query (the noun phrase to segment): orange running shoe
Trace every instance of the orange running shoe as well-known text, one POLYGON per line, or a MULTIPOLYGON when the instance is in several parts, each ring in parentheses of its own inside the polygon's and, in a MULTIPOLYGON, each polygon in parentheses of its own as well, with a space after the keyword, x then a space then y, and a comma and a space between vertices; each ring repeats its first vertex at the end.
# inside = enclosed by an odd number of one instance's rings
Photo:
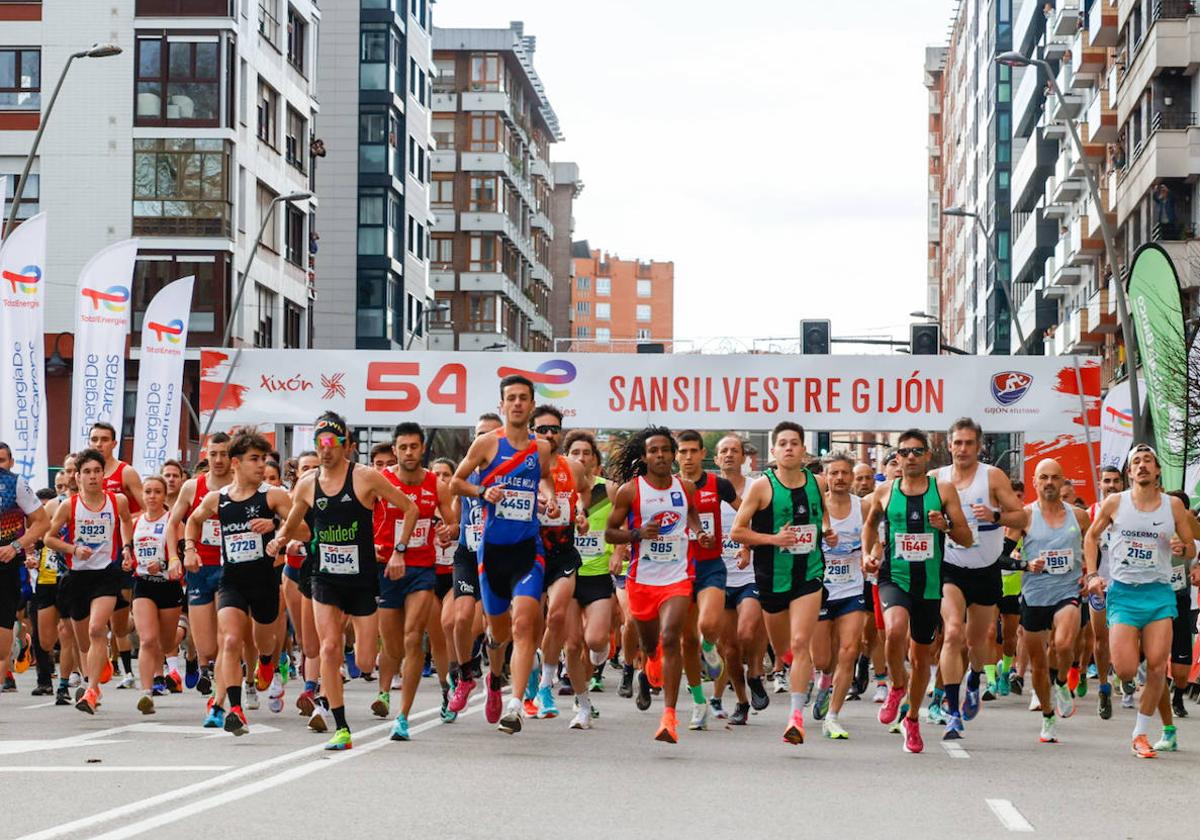
POLYGON ((663 712, 659 727, 655 735, 655 740, 658 741, 674 744, 678 742, 677 731, 677 718, 674 708, 666 708, 663 712))
POLYGON ((1132 742, 1132 751, 1135 756, 1139 758, 1150 759, 1157 758, 1157 753, 1150 743, 1146 735, 1142 734, 1135 737, 1132 742))
POLYGON ((524 712, 527 717, 534 718, 538 718, 538 708, 533 699, 525 699, 523 702, 523 706, 524 712))
POLYGON ((661 646, 654 657, 646 659, 644 671, 652 687, 657 689, 661 689, 663 685, 662 660, 661 651, 661 646))
POLYGON ((80 699, 76 704, 76 707, 79 711, 94 715, 97 702, 97 694, 95 690, 88 688, 80 699))
POLYGON ((114 667, 111 660, 106 660, 102 669, 100 676, 100 682, 103 684, 107 684, 112 678, 114 674, 114 667))
POLYGON ((788 724, 783 735, 783 740, 790 744, 803 744, 805 735, 803 718, 802 713, 798 710, 793 710, 790 715, 788 724))
POLYGON ((270 686, 274 675, 275 667, 273 662, 265 664, 260 662, 256 668, 255 683, 257 691, 266 691, 270 686))
POLYGON ((13 668, 17 674, 22 674, 26 672, 32 664, 33 658, 33 651, 32 644, 28 636, 24 636, 20 643, 21 649, 19 655, 13 664, 13 668))
POLYGON ((1076 666, 1071 666, 1068 671, 1067 680, 1067 686, 1070 692, 1074 694, 1080 682, 1080 669, 1076 666))

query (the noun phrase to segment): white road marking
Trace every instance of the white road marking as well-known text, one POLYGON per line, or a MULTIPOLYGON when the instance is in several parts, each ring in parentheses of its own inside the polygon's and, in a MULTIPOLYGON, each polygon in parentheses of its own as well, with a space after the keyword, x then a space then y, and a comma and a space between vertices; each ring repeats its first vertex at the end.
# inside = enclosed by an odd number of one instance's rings
POLYGON ((1024 832, 1029 833, 1034 832, 1033 826, 1028 822, 1011 801, 1003 799, 986 799, 986 803, 1007 830, 1015 832, 1024 832))
POLYGON ((0 773, 55 773, 80 772, 85 773, 128 772, 216 772, 230 769, 231 765, 191 765, 169 766, 154 765, 128 766, 93 764, 91 765, 42 766, 0 766, 0 773))
POLYGON ((971 755, 956 741, 940 741, 942 747, 951 758, 960 759, 969 759, 971 755))
POLYGON ((56 704, 57 700, 51 700, 51 701, 39 703, 27 706, 21 707, 24 710, 34 709, 52 706, 56 704))
MULTIPOLYGON (((145 722, 120 726, 83 734, 54 739, 0 741, 0 756, 42 751, 122 743, 129 742, 130 738, 112 738, 107 736, 130 733, 173 734, 191 735, 198 738, 214 738, 235 737, 230 733, 220 730, 215 731, 192 725, 180 725, 145 722)), ((248 735, 281 731, 277 728, 263 724, 253 724, 248 727, 248 735)))

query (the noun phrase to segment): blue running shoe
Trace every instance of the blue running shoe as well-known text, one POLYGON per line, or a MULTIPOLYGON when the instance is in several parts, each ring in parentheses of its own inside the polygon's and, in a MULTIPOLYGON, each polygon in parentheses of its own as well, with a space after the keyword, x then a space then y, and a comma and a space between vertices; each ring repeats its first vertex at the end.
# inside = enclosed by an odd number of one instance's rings
POLYGON ((962 739, 964 729, 962 717, 957 714, 951 714, 946 722, 943 740, 957 740, 962 739))
POLYGON ((826 716, 829 709, 832 693, 832 687, 818 690, 813 703, 813 717, 818 720, 823 720, 826 716))
POLYGON ((1098 679, 1099 675, 1098 669, 1096 664, 1093 661, 1088 667, 1086 674, 1087 678, 1092 679, 1098 679))
POLYGON ((351 679, 358 679, 362 674, 361 670, 357 665, 354 652, 351 650, 345 652, 345 662, 347 667, 347 671, 351 679))
POLYGON ((945 707, 941 701, 931 701, 926 709, 928 722, 935 725, 948 723, 949 716, 945 709, 945 707))
POLYGON ((223 708, 216 706, 212 706, 209 710, 207 715, 203 723, 203 728, 216 728, 220 729, 224 728, 226 712, 223 708))
POLYGON ((399 713, 396 718, 390 736, 391 740, 396 741, 409 741, 410 737, 408 721, 404 713, 399 713))
POLYGON ((549 686, 538 689, 536 700, 538 711, 537 717, 540 719, 547 719, 556 718, 559 714, 553 692, 549 686))
POLYGON ((1007 673, 1002 670, 997 674, 997 692, 999 696, 1009 696, 1011 689, 1007 673))
POLYGON ((974 719, 978 714, 980 707, 980 694, 978 690, 966 690, 962 705, 962 720, 968 722, 974 719))
POLYGON ((541 658, 540 653, 536 653, 535 657, 525 689, 523 700, 532 700, 538 695, 540 683, 541 671, 541 658))
POLYGON ((186 688, 190 690, 195 688, 200 676, 198 663, 193 660, 187 660, 185 664, 185 674, 184 681, 186 688))

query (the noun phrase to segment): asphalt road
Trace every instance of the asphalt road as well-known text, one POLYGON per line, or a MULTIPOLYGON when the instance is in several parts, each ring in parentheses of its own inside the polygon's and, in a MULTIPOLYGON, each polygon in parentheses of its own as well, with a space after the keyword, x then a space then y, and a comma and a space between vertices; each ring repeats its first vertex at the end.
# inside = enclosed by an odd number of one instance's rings
MULTIPOLYGON (((94 718, 31 696, 33 670, 18 677, 19 693, 0 696, 0 785, 6 805, 1 838, 126 838, 155 831, 177 836, 233 837, 270 832, 293 838, 363 836, 381 831, 420 838, 572 835, 653 836, 868 837, 930 837, 967 831, 979 839, 1029 832, 1060 838, 1160 837, 1178 831, 1200 763, 1200 705, 1179 726, 1182 751, 1144 762, 1129 755, 1133 711, 1116 708, 1110 722, 1095 716, 1095 692, 1082 699, 1076 716, 1059 724, 1061 744, 1038 743, 1039 715, 1027 711, 1028 694, 987 703, 953 754, 942 747, 940 727, 922 726, 927 751, 919 756, 902 753, 900 738, 876 723, 877 705, 848 702, 841 717, 852 739, 836 743, 820 738, 820 723, 808 720, 808 743, 789 747, 780 737, 787 713, 786 695, 772 695, 773 704, 744 727, 681 732, 679 745, 652 741, 660 706, 643 713, 617 695, 614 675, 595 701, 602 714, 590 731, 568 731, 569 713, 555 720, 527 720, 523 732, 508 737, 484 723, 478 696, 457 723, 440 724, 434 680, 425 681, 414 710, 412 742, 388 741, 390 725, 369 716, 373 686, 357 680, 346 687, 355 749, 334 755, 321 750, 327 736, 310 733, 293 707, 294 683, 284 713, 250 712, 251 733, 240 738, 200 728, 203 704, 194 692, 157 699, 158 713, 144 718, 134 708, 136 692, 111 690, 94 718)), ((691 702, 683 699, 679 717, 686 722, 691 702)))

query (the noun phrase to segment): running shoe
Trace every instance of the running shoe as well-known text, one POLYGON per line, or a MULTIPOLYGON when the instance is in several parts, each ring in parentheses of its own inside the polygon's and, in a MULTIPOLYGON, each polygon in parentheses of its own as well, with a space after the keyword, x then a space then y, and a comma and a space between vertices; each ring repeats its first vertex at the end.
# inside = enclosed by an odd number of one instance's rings
POLYGON ((662 715, 659 726, 653 740, 674 744, 678 742, 677 729, 677 720, 675 710, 671 708, 665 708, 662 715))
POLYGON ((558 696, 574 696, 574 689, 568 674, 563 673, 560 677, 558 690, 557 692, 558 696))
POLYGON ((1076 707, 1075 697, 1067 685, 1062 685, 1054 684, 1052 688, 1055 710, 1059 717, 1065 719, 1070 718, 1075 713, 1076 707))
POLYGON ((900 721, 904 736, 903 749, 905 753, 919 753, 923 752, 924 745, 920 732, 919 722, 906 716, 900 721))
POLYGON ((591 710, 584 708, 579 708, 576 712, 569 726, 569 729, 576 730, 586 730, 591 728, 591 710))
POLYGON ((648 678, 643 670, 636 671, 636 689, 635 704, 638 709, 642 711, 649 710, 651 703, 651 686, 648 678))
POLYGON ((176 670, 171 670, 166 677, 166 683, 169 693, 174 694, 182 693, 184 689, 184 681, 176 670))
POLYGON ((434 666, 431 660, 427 657, 422 669, 422 678, 428 678, 432 676, 434 672, 434 666))
POLYGON ((849 739, 849 734, 836 718, 826 718, 822 725, 822 734, 827 738, 834 740, 844 740, 849 739))
POLYGON ((773 673, 772 677, 774 684, 774 693, 779 694, 784 693, 788 693, 790 690, 788 673, 786 668, 773 673))
POLYGON ((153 680, 151 690, 151 696, 155 696, 155 697, 168 695, 169 691, 165 682, 164 678, 160 676, 153 677, 153 680))
POLYGON ((749 712, 751 707, 749 703, 740 703, 736 703, 734 712, 728 717, 729 725, 736 725, 740 726, 748 723, 749 712))
POLYGON ((67 688, 59 688, 55 693, 55 706, 65 706, 71 703, 69 691, 67 688))
POLYGON ((723 720, 728 718, 728 714, 723 708, 723 703, 721 699, 716 697, 714 697, 709 700, 712 716, 716 719, 723 720))
POLYGON ((322 704, 317 702, 308 722, 308 727, 311 731, 323 733, 334 728, 335 722, 331 711, 322 704))
POLYGON ((750 704, 755 711, 761 711, 766 709, 769 705, 770 701, 770 697, 766 690, 763 679, 760 675, 756 677, 747 677, 746 682, 750 697, 750 704))
POLYGON ((410 741, 409 725, 406 717, 403 713, 399 713, 395 719, 391 732, 390 739, 394 741, 410 741))
POLYGON ((711 646, 706 650, 703 644, 701 646, 701 655, 705 673, 711 681, 717 681, 725 671, 725 663, 715 645, 711 646))
POLYGON ((442 690, 442 701, 440 711, 440 718, 443 723, 451 723, 457 720, 458 713, 450 710, 449 706, 451 689, 448 685, 443 685, 442 690))
POLYGON ((997 693, 999 697, 1008 696, 1011 690, 1009 680, 1008 674, 1002 671, 998 671, 997 680, 997 693))
POLYGON ((978 714, 980 709, 980 694, 978 690, 967 690, 964 695, 962 706, 962 717, 965 722, 969 722, 975 718, 978 714))
POLYGON ((203 695, 207 695, 211 693, 212 689, 212 672, 207 668, 202 668, 195 685, 197 692, 203 695))
POLYGON ((1174 752, 1178 751, 1177 736, 1177 731, 1175 726, 1164 726, 1162 736, 1159 741, 1153 745, 1153 749, 1157 752, 1174 752))
POLYGON ((267 691, 268 701, 268 707, 271 712, 278 715, 283 709, 285 704, 285 695, 284 682, 278 672, 273 675, 267 691))
POLYGON ((94 715, 98 698, 94 689, 87 688, 76 704, 76 708, 82 712, 94 715))
POLYGON ((591 693, 604 693, 604 684, 602 676, 593 675, 590 679, 588 685, 588 691, 591 693))
POLYGON ((222 707, 213 705, 210 699, 207 714, 203 722, 203 728, 224 728, 226 713, 222 707))
POLYGON ((539 709, 535 699, 524 699, 522 702, 523 711, 526 717, 535 718, 539 717, 539 709))
POLYGON ((633 688, 634 670, 631 665, 622 667, 622 674, 617 693, 619 697, 626 698, 631 698, 633 695, 633 688))
POLYGON ((945 725, 945 731, 943 737, 943 741, 958 740, 963 738, 964 729, 962 717, 958 714, 950 714, 947 719, 945 725))
POLYGON ((502 701, 501 692, 502 684, 499 677, 489 672, 486 678, 485 718, 488 723, 494 725, 499 722, 502 711, 502 701))
POLYGON ((1031 698, 1029 706, 1029 711, 1041 711, 1042 709, 1039 697, 1035 691, 1031 693, 1031 698))
POLYGON ((537 693, 534 716, 540 719, 550 719, 558 717, 559 711, 551 687, 547 686, 540 688, 537 693))
POLYGON ((1133 755, 1139 758, 1150 759, 1157 758, 1157 752, 1150 744, 1145 734, 1140 734, 1133 739, 1132 744, 1132 749, 1133 755))
POLYGON ((379 692, 376 699, 371 703, 370 710, 375 717, 384 718, 389 717, 390 711, 390 696, 389 692, 379 692))
POLYGON ((890 734, 902 734, 903 730, 902 725, 907 718, 909 708, 909 704, 906 699, 900 706, 897 717, 894 723, 890 725, 888 730, 890 734))
POLYGON ((865 694, 869 685, 870 675, 870 661, 868 657, 860 655, 857 660, 853 679, 852 683, 851 692, 857 696, 865 694))
POLYGON ((1088 689, 1088 680, 1086 674, 1081 674, 1079 681, 1074 691, 1075 697, 1082 698, 1086 696, 1088 689))
POLYGON ((709 707, 707 703, 693 705, 688 728, 694 731, 707 730, 709 721, 709 707))
POLYGON ((240 736, 248 733, 248 728, 243 710, 240 706, 232 706, 225 717, 224 724, 224 730, 231 733, 235 736, 240 736))
POLYGON ((1056 717, 1052 715, 1050 716, 1043 716, 1040 735, 1039 739, 1041 743, 1057 743, 1056 730, 1056 717))
POLYGON ((351 649, 344 651, 345 676, 350 679, 358 679, 363 673, 357 664, 354 651, 351 649))
POLYGON ((1080 669, 1076 666, 1071 666, 1068 670, 1066 685, 1073 694, 1079 684, 1080 676, 1080 669))
POLYGON ((478 683, 473 679, 459 679, 455 684, 448 706, 449 711, 456 713, 460 713, 466 708, 471 694, 475 689, 478 683))
POLYGON ((794 710, 790 714, 788 723, 783 735, 783 740, 789 744, 798 745, 804 743, 804 728, 802 711, 794 710))
POLYGON ((1122 696, 1121 705, 1123 709, 1135 709, 1135 698, 1133 693, 1124 693, 1122 696))
POLYGON ((73 671, 70 675, 68 681, 68 687, 73 689, 79 687, 82 682, 82 674, 78 671, 73 671))
POLYGON ((889 688, 885 701, 878 714, 878 721, 885 726, 891 724, 895 721, 899 707, 905 693, 905 689, 893 688, 889 688))
POLYGON ((253 683, 247 683, 244 687, 244 707, 250 710, 258 710, 260 706, 258 691, 253 683))
POLYGON ((49 684, 38 684, 31 692, 31 696, 52 696, 55 692, 54 687, 49 684))
POLYGON ((113 677, 115 669, 111 660, 106 660, 100 675, 100 682, 103 684, 107 684, 113 677))
POLYGON ((255 672, 255 688, 259 691, 266 691, 269 687, 275 675, 274 663, 265 663, 259 662, 255 672))
POLYGON ((945 724, 949 721, 950 717, 942 702, 932 699, 926 708, 926 720, 932 724, 937 725, 945 724))
MULTIPOLYGON (((542 658, 539 650, 535 654, 532 667, 524 689, 523 699, 527 701, 532 701, 537 695, 540 685, 540 679, 542 668, 542 658)), ((514 697, 516 696, 515 687, 514 688, 514 697)))
POLYGON ((1019 696, 1023 693, 1024 682, 1022 677, 1016 674, 1014 670, 1010 670, 1008 674, 1008 679, 1012 693, 1019 696))
POLYGON ((139 699, 136 706, 137 710, 144 715, 150 715, 155 713, 154 701, 152 696, 148 694, 143 694, 139 699))
POLYGON ((820 689, 816 695, 813 704, 813 718, 819 720, 823 720, 828 712, 832 694, 832 687, 820 689))
POLYGON ((131 689, 136 687, 136 683, 134 675, 131 673, 126 673, 122 678, 117 687, 119 689, 131 689))
POLYGON ((1172 703, 1172 709, 1175 716, 1183 718, 1190 716, 1183 701, 1183 696, 1173 698, 1172 703))
POLYGON ((886 701, 888 693, 888 688, 886 683, 881 682, 876 684, 872 700, 873 703, 881 704, 886 701))
POLYGON ((314 694, 311 690, 305 689, 297 696, 296 707, 301 716, 311 716, 316 703, 316 698, 314 694))
POLYGON ((190 659, 186 661, 185 667, 184 684, 185 688, 190 689, 196 688, 200 676, 199 667, 197 661, 190 659))
POLYGON ((1091 679, 1099 679, 1099 673, 1098 668, 1094 660, 1088 667, 1086 673, 1087 677, 1091 679))
POLYGON ((522 727, 522 706, 514 698, 509 704, 504 714, 500 719, 497 725, 498 730, 507 734, 514 734, 521 731, 522 727))
POLYGON ((1104 720, 1111 719, 1112 715, 1111 690, 1111 684, 1100 684, 1098 694, 1098 705, 1097 712, 1099 717, 1104 720))
POLYGON ((650 683, 652 688, 662 689, 662 665, 661 650, 655 656, 647 659, 643 670, 650 683))
POLYGON ((343 751, 352 749, 352 740, 349 728, 339 728, 323 748, 327 751, 343 751))

